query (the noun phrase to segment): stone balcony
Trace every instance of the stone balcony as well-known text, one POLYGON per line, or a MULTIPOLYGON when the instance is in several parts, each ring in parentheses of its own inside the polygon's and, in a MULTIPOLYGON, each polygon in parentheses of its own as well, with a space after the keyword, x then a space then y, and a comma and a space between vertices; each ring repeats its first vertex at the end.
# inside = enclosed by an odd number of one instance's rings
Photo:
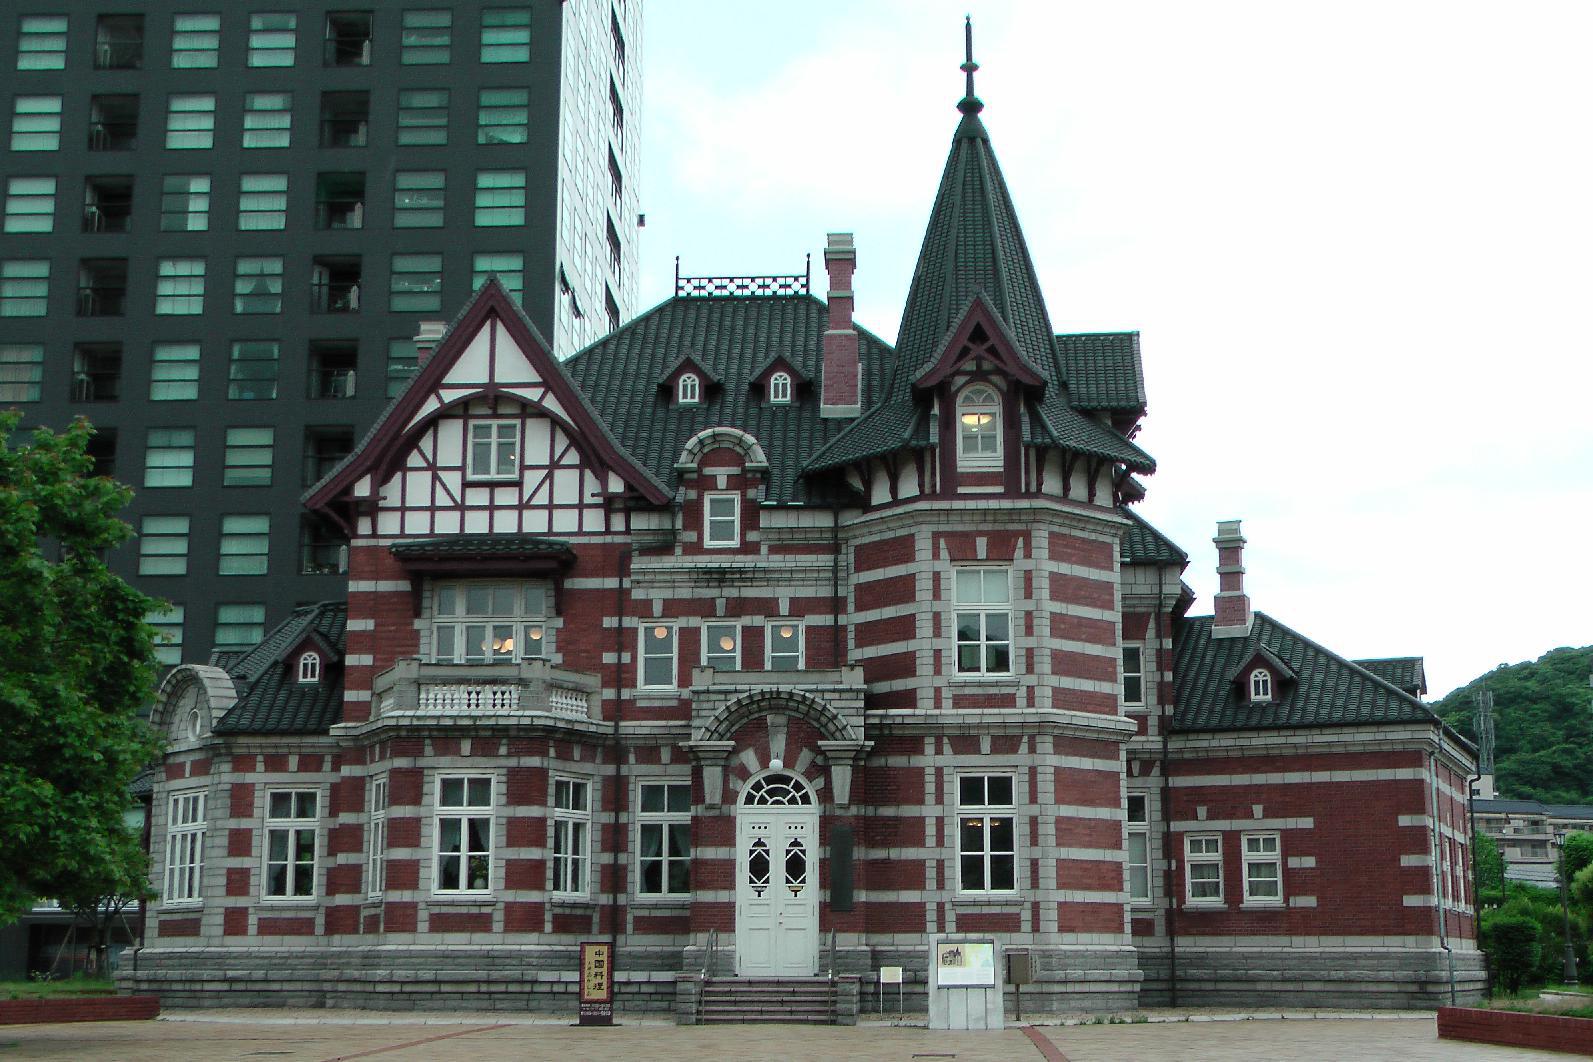
POLYGON ((408 657, 374 677, 372 721, 432 723, 468 722, 485 723, 514 721, 592 723, 599 717, 600 681, 596 675, 557 667, 544 661, 480 664, 431 663, 408 657))

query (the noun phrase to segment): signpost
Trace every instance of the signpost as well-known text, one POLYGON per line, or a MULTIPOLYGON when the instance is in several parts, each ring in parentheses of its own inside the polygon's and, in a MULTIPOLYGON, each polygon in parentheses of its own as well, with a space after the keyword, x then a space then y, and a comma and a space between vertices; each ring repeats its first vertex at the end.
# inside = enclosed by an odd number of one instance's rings
POLYGON ((579 1026, 593 1025, 608 1026, 613 1024, 613 989, 612 946, 607 942, 582 942, 580 953, 579 1026))

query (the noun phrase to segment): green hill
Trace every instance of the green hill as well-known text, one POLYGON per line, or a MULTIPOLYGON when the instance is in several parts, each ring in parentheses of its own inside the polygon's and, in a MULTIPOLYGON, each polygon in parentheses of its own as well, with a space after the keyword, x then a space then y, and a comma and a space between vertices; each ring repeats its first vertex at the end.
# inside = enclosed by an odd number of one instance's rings
POLYGON ((1503 665, 1456 690, 1433 705, 1439 714, 1473 741, 1474 691, 1486 688, 1494 695, 1496 785, 1500 797, 1562 803, 1593 803, 1593 691, 1588 684, 1593 659, 1593 647, 1555 649, 1535 661, 1503 665))

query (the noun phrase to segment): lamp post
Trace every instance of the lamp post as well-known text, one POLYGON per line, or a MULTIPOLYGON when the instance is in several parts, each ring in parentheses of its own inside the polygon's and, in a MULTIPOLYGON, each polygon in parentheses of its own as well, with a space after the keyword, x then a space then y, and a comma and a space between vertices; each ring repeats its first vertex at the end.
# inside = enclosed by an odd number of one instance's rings
POLYGON ((1577 981, 1577 968, 1572 939, 1569 915, 1568 886, 1565 864, 1565 842, 1567 834, 1562 830, 1556 830, 1553 835, 1553 844, 1558 850, 1558 872, 1560 896, 1564 921, 1564 980, 1567 985, 1575 985, 1577 981))

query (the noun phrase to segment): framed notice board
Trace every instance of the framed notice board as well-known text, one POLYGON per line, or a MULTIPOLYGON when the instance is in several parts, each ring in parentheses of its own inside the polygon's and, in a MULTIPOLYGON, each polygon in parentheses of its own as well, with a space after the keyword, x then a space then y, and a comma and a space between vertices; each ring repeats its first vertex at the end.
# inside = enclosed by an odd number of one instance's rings
POLYGON ((936 941, 935 946, 936 977, 938 985, 965 987, 994 987, 996 983, 994 940, 962 940, 958 941, 936 941))
POLYGON ((613 1025, 613 990, 612 945, 606 942, 583 942, 580 947, 579 1025, 613 1025))

